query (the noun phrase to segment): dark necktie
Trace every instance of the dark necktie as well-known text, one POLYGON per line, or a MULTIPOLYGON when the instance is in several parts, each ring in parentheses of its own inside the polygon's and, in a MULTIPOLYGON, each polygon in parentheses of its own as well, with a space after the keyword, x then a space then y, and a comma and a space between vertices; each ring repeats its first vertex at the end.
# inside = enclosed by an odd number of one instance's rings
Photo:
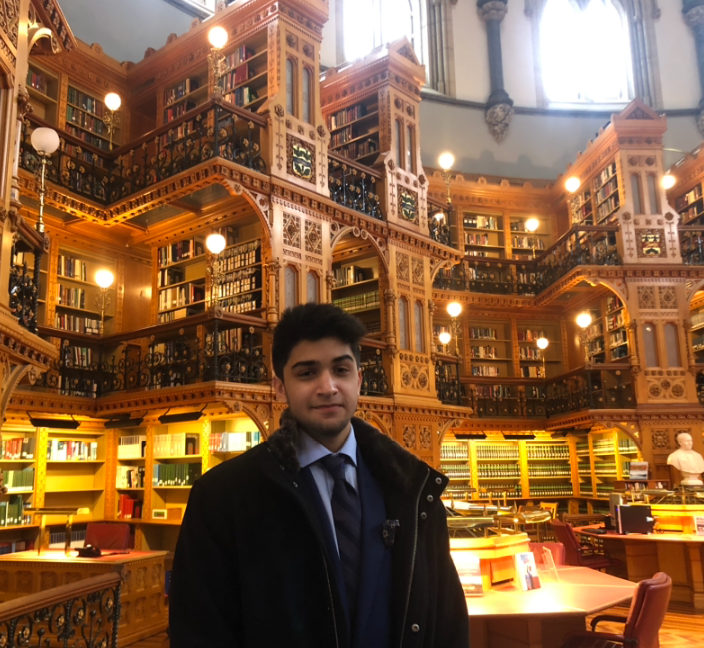
POLYGON ((344 476, 347 457, 343 455, 329 455, 319 460, 334 479, 334 486, 332 494, 331 503, 339 553, 350 609, 350 616, 353 617, 356 607, 361 548, 361 505, 358 493, 351 484, 347 482, 344 476))

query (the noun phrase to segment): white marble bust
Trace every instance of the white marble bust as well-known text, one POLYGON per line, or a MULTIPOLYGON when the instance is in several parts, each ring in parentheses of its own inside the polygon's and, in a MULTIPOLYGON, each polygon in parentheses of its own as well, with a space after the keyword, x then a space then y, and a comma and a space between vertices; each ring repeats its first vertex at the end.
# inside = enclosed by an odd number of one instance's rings
POLYGON ((701 479, 701 474, 704 473, 704 459, 701 454, 693 450, 693 442, 692 437, 689 433, 682 432, 677 437, 677 442, 680 448, 668 456, 667 463, 673 466, 682 473, 681 485, 688 486, 700 486, 704 485, 701 479))

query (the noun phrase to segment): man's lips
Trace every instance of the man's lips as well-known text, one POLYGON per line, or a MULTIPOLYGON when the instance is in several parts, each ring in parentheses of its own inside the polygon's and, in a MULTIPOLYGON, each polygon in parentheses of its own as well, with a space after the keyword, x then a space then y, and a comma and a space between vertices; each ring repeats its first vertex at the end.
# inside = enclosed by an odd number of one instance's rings
POLYGON ((315 409, 321 411, 331 411, 335 409, 342 408, 342 404, 327 404, 325 405, 316 406, 312 409, 315 409))

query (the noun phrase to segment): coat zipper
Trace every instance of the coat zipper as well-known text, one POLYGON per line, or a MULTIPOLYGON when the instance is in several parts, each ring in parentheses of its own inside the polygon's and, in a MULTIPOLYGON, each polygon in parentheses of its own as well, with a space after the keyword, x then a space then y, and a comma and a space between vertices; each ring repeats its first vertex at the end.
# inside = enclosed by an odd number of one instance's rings
POLYGON ((414 522, 414 536, 412 557, 409 582, 403 619, 401 635, 399 644, 399 648, 402 648, 405 631, 405 627, 410 600, 417 551, 418 535, 418 512, 420 499, 430 474, 429 469, 417 496, 415 509, 414 522))
POLYGON ((335 606, 333 597, 331 587, 328 568, 324 553, 321 553, 323 560, 330 599, 331 609, 333 617, 333 623, 335 635, 335 644, 336 648, 339 648, 339 643, 338 634, 335 611, 335 606))

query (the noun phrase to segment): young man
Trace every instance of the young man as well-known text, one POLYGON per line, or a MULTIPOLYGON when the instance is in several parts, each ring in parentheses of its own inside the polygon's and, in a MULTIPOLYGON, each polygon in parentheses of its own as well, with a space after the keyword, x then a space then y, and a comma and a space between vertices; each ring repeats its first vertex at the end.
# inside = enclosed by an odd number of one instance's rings
POLYGON ((272 351, 276 395, 288 403, 278 430, 264 443, 206 473, 192 489, 176 550, 170 596, 170 635, 172 648, 465 648, 469 645, 467 606, 450 554, 445 511, 439 498, 448 480, 355 415, 361 383, 360 341, 366 331, 356 318, 328 304, 306 304, 286 311, 275 330, 272 351))

